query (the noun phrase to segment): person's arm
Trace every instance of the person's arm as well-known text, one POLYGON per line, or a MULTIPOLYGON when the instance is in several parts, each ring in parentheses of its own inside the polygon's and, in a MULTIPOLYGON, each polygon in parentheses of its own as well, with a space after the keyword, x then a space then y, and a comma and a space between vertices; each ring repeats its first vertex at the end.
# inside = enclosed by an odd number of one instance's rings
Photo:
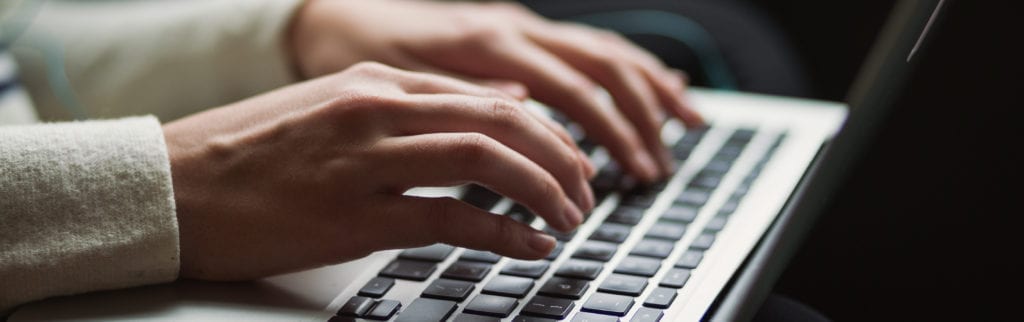
POLYGON ((168 159, 160 124, 151 116, 116 120, 10 126, 0 126, 0 286, 0 312, 15 305, 46 297, 172 281, 179 275, 178 237, 168 159))
POLYGON ((46 1, 34 16, 30 27, 15 45, 14 50, 23 73, 23 80, 43 120, 66 120, 72 116, 55 96, 47 76, 46 55, 63 57, 69 84, 88 118, 104 118, 138 114, 153 114, 165 122, 208 108, 225 104, 296 81, 291 61, 284 46, 288 25, 301 0, 176 0, 172 1, 108 1, 98 2, 46 1))

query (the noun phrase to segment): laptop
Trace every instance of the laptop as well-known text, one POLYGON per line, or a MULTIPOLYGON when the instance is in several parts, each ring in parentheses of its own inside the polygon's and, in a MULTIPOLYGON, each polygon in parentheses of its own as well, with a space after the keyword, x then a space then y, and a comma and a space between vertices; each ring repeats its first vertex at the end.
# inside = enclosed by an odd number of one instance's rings
MULTIPOLYGON (((423 196, 451 196, 552 233, 560 243, 546 259, 526 262, 489 253, 439 244, 419 248, 381 251, 352 262, 241 283, 213 283, 189 281, 49 299, 20 307, 10 316, 9 321, 53 320, 154 321, 208 320, 299 321, 732 321, 751 319, 803 237, 843 179, 844 170, 853 163, 875 131, 874 124, 884 116, 893 93, 898 92, 916 49, 943 2, 908 1, 897 4, 844 103, 770 96, 695 88, 689 91, 695 107, 709 120, 709 128, 687 130, 675 121, 666 122, 661 136, 680 164, 669 180, 648 186, 636 186, 600 146, 593 145, 580 131, 572 131, 600 171, 592 183, 599 204, 572 234, 548 230, 543 221, 512 201, 477 185, 413 189, 408 193, 423 196)), ((536 103, 532 105, 573 130, 579 127, 557 113, 536 103)))

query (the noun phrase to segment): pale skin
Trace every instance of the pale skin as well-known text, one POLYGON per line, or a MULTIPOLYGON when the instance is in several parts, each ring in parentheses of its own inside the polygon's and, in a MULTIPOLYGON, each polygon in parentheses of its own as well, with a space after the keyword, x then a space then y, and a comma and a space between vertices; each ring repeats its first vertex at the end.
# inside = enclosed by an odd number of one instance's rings
POLYGON ((287 44, 300 75, 313 79, 165 124, 165 130, 180 229, 181 277, 211 280, 245 280, 353 260, 379 250, 423 246, 439 242, 524 259, 542 259, 556 245, 553 238, 530 227, 450 198, 425 198, 403 195, 411 187, 479 183, 524 205, 560 231, 573 230, 595 203, 587 182, 596 171, 561 126, 522 107, 527 94, 573 117, 635 177, 650 182, 667 175, 672 165, 658 137, 658 125, 666 113, 692 125, 701 125, 702 119, 685 104, 685 78, 663 66, 657 59, 615 34, 581 26, 547 21, 516 5, 434 3, 414 1, 347 1, 311 0, 294 16, 287 44), (616 106, 603 106, 593 93, 600 86, 614 96, 616 106))

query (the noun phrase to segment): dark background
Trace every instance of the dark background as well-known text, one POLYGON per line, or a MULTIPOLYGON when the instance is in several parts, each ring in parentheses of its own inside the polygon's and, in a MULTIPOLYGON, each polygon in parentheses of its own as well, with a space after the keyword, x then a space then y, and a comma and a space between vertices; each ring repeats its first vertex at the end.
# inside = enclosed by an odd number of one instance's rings
MULTIPOLYGON (((1024 53, 1011 47, 1023 39, 1017 11, 1009 2, 981 1, 951 1, 931 40, 917 58, 920 65, 868 153, 849 173, 850 177, 834 203, 822 217, 776 286, 776 292, 799 299, 838 321, 890 320, 909 321, 1000 321, 1024 319, 1021 303, 1023 237, 1022 177, 1024 126, 1013 112, 1021 107, 1021 61, 1024 53)), ((805 64, 815 97, 840 101, 890 4, 823 1, 754 1, 782 26, 805 64)))

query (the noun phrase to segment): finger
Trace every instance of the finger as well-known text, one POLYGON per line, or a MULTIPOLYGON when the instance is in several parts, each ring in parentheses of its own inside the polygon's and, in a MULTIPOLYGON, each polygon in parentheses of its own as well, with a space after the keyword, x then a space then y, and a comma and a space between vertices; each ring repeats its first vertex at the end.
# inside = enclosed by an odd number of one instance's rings
POLYGON ((412 136, 392 137, 379 141, 374 148, 377 153, 376 163, 386 170, 381 179, 400 190, 416 187, 433 186, 448 186, 472 182, 479 184, 519 202, 546 220, 550 226, 563 231, 572 231, 582 220, 582 213, 564 192, 563 188, 551 174, 529 159, 486 135, 475 133, 433 133, 412 136))
POLYGON ((482 55, 489 56, 488 60, 502 62, 491 67, 488 71, 498 77, 518 80, 525 84, 539 101, 560 109, 583 126, 590 135, 607 148, 614 157, 619 160, 630 173, 645 181, 657 180, 658 172, 657 166, 635 129, 615 108, 607 108, 600 102, 595 94, 596 86, 585 76, 549 52, 524 39, 507 41, 484 49, 482 55))
POLYGON ((686 99, 685 94, 687 87, 687 78, 682 71, 674 70, 655 76, 656 72, 648 71, 646 74, 651 83, 655 84, 660 100, 664 106, 666 106, 673 115, 683 121, 686 126, 691 128, 702 127, 706 125, 706 121, 689 103, 686 99))
POLYGON ((582 150, 574 140, 568 130, 553 120, 546 116, 532 111, 529 111, 531 115, 558 136, 561 141, 579 154, 584 166, 584 176, 591 179, 596 173, 596 167, 591 163, 589 158, 582 150))
POLYGON ((567 145, 557 130, 553 130, 540 121, 519 102, 505 99, 484 98, 450 94, 437 94, 433 95, 413 95, 408 98, 407 106, 415 106, 411 108, 398 108, 388 114, 389 120, 402 135, 411 135, 444 132, 470 132, 481 133, 518 152, 542 167, 556 178, 569 195, 581 209, 589 209, 593 206, 592 197, 585 170, 589 163, 589 159, 581 157, 579 150, 575 145, 567 145))
MULTIPOLYGON (((525 86, 520 83, 511 80, 489 79, 482 79, 476 78, 435 67, 431 65, 420 62, 414 58, 403 55, 399 55, 395 58, 397 66, 401 66, 405 69, 423 74, 441 76, 462 81, 462 82, 500 91, 509 97, 519 100, 525 100, 529 94, 525 86)), ((420 89, 420 93, 442 93, 448 87, 429 87, 425 89, 420 89)))
POLYGON ((543 258, 553 250, 556 242, 554 238, 544 233, 504 216, 492 214, 455 199, 447 198, 424 198, 408 196, 395 196, 393 200, 389 200, 388 210, 376 222, 382 226, 373 228, 395 237, 387 243, 390 248, 412 247, 432 244, 438 242, 461 247, 489 251, 505 256, 530 260, 543 258))

